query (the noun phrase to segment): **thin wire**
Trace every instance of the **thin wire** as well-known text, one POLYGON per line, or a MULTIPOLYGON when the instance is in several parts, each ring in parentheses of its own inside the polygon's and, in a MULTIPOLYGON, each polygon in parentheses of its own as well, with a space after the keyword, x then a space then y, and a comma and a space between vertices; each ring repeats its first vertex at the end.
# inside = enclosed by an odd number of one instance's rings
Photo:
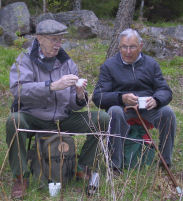
POLYGON ((151 140, 142 139, 138 139, 125 137, 118 135, 111 134, 107 133, 96 132, 92 133, 70 133, 62 132, 43 130, 36 130, 22 129, 18 128, 20 129, 16 129, 20 132, 31 132, 36 133, 34 132, 39 133, 50 133, 54 134, 69 135, 81 136, 84 135, 93 135, 104 136, 108 136, 115 137, 128 140, 139 142, 144 142, 151 143, 151 140))

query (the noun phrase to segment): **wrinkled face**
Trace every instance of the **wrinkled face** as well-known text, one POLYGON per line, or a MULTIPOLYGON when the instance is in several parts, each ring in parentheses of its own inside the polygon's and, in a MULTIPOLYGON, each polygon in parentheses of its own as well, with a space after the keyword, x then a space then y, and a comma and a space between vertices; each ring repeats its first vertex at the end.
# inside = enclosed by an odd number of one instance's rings
POLYGON ((120 52, 122 57, 123 61, 129 64, 131 64, 135 62, 139 55, 142 49, 143 45, 141 42, 140 44, 136 36, 135 35, 130 37, 125 36, 121 38, 119 45, 120 52))
POLYGON ((58 53, 59 50, 61 46, 62 36, 58 35, 59 36, 49 35, 38 35, 37 38, 39 42, 41 50, 45 57, 55 57, 58 53))

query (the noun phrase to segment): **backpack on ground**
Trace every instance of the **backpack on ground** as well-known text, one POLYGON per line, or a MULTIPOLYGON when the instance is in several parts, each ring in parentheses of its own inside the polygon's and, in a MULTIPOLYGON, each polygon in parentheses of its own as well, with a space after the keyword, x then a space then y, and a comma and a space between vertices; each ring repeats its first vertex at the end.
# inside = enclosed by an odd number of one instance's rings
POLYGON ((70 136, 64 136, 60 137, 60 135, 56 134, 44 134, 37 133, 35 137, 35 143, 32 148, 29 152, 30 166, 31 172, 35 178, 37 178, 42 182, 61 182, 62 184, 66 184, 72 179, 75 174, 76 164, 76 159, 75 146, 74 139, 70 136), (62 181, 60 181, 60 172, 62 172, 62 181), (62 169, 60 168, 62 165, 62 169))

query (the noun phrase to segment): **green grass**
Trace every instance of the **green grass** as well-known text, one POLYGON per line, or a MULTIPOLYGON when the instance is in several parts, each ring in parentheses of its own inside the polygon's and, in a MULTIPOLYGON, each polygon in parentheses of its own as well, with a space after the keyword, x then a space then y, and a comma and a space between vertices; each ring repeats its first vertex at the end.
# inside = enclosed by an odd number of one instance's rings
POLYGON ((168 83, 170 86, 172 90, 174 95, 173 98, 172 104, 175 106, 179 107, 179 108, 183 109, 183 101, 182 103, 183 97, 183 88, 182 90, 183 84, 183 57, 176 57, 171 60, 161 60, 159 61, 163 74, 166 78, 168 83))
POLYGON ((0 90, 4 90, 8 89, 9 85, 9 71, 11 66, 15 60, 15 59, 19 53, 21 51, 14 48, 5 48, 0 46, 0 67, 1 65, 0 72, 0 90))
POLYGON ((173 77, 176 78, 178 76, 183 76, 183 57, 177 57, 179 56, 175 57, 171 60, 163 60, 159 61, 159 62, 161 66, 162 71, 165 76, 171 76, 173 79, 173 77))
MULTIPOLYGON (((132 200, 148 201, 167 200, 165 201, 180 200, 174 193, 174 188, 170 188, 166 186, 169 180, 164 173, 158 170, 156 163, 149 167, 145 167, 141 169, 129 170, 125 170, 123 176, 113 180, 113 184, 107 181, 105 161, 102 154, 100 153, 97 158, 101 177, 99 192, 91 198, 88 198, 85 193, 86 181, 79 181, 73 180, 71 184, 67 186, 63 190, 64 200, 68 201, 83 200, 113 200, 112 193, 113 193, 112 186, 114 185, 116 198, 119 200, 131 201, 132 200)), ((171 105, 176 114, 177 120, 177 134, 175 139, 175 143, 173 155, 173 164, 172 171, 183 187, 183 183, 181 177, 183 164, 182 160, 183 156, 183 139, 182 135, 183 131, 183 106, 182 99, 183 101, 182 85, 181 85, 183 77, 183 57, 176 57, 171 60, 163 60, 159 61, 163 72, 174 93, 174 98, 171 105)), ((96 83, 100 65, 104 62, 106 55, 107 45, 103 45, 101 39, 92 39, 85 41, 86 40, 78 41, 79 45, 78 47, 68 52, 69 54, 78 65, 80 77, 87 78, 88 80, 88 90, 90 95, 96 83)), ((6 48, 0 47, 0 101, 0 161, 1 167, 7 152, 7 147, 5 137, 5 126, 6 120, 10 111, 9 109, 11 104, 12 98, 9 92, 9 71, 10 67, 15 60, 20 51, 14 48, 6 48)), ((30 186, 25 200, 30 201, 53 200, 60 200, 59 196, 54 199, 49 197, 48 191, 47 187, 41 188, 36 184, 35 180, 31 177, 30 182, 30 186)), ((8 160, 7 159, 1 176, 0 174, 0 182, 2 182, 0 186, 0 200, 6 200, 5 194, 10 200, 10 189, 12 181, 8 160)), ((77 152, 79 153, 85 137, 75 137, 77 144, 77 152)), ((153 139, 156 140, 158 135, 156 130, 153 130, 153 139)), ((96 109, 92 103, 90 105, 90 109, 96 109)))

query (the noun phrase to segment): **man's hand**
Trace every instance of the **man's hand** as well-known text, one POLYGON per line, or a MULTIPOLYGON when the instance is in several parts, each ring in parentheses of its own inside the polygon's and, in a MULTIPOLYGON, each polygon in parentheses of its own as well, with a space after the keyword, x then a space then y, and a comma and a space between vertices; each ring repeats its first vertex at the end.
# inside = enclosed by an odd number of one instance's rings
POLYGON ((76 90, 77 98, 81 100, 85 98, 85 93, 84 93, 87 86, 87 81, 86 78, 83 82, 82 86, 77 86, 76 84, 76 90))
POLYGON ((58 80, 54 82, 52 82, 50 86, 50 90, 62 90, 68 87, 75 85, 75 84, 79 78, 78 77, 78 76, 71 74, 67 75, 65 75, 58 80))
POLYGON ((147 104, 146 105, 146 109, 149 110, 153 109, 153 108, 157 107, 157 103, 155 99, 152 97, 148 97, 146 102, 147 104))
POLYGON ((133 94, 134 93, 128 93, 130 94, 126 94, 122 95, 122 100, 125 105, 128 105, 133 106, 137 104, 138 102, 138 97, 133 94))

